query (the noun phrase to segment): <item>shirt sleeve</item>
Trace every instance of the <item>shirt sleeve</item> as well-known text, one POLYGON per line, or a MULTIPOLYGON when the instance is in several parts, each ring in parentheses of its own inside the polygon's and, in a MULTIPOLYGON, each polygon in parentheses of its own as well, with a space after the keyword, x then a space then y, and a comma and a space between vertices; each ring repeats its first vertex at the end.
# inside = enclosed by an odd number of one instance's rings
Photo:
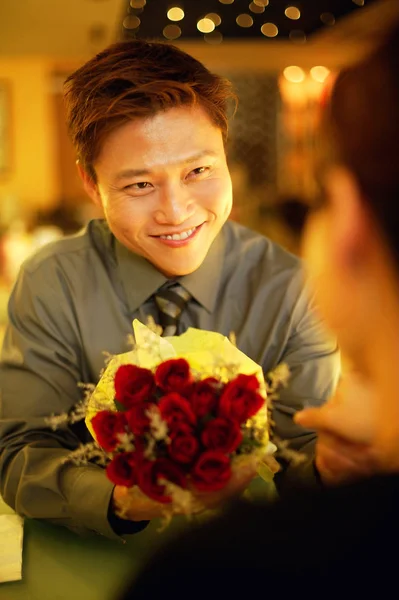
MULTIPOLYGON (((94 464, 79 466, 67 461, 68 455, 88 438, 82 423, 61 426, 53 432, 44 419, 53 414, 67 413, 81 398, 81 390, 77 383, 87 381, 79 336, 78 324, 73 316, 73 305, 68 289, 59 274, 52 273, 42 265, 32 273, 23 268, 9 299, 9 319, 2 350, 0 380, 0 490, 4 500, 22 516, 42 519, 64 525, 81 534, 94 532, 116 539, 120 539, 108 520, 108 515, 113 485, 106 477, 104 469, 94 464)), ((137 524, 137 531, 145 525, 137 524)))
POLYGON ((325 327, 316 314, 312 299, 302 281, 302 273, 298 273, 293 279, 287 291, 287 301, 296 296, 289 319, 287 343, 279 362, 286 363, 291 371, 287 387, 280 390, 278 398, 273 405, 274 432, 277 438, 286 442, 289 451, 299 451, 304 457, 303 461, 290 460, 290 452, 282 451, 278 456, 283 467, 275 479, 280 492, 294 486, 303 485, 320 485, 320 480, 313 462, 317 436, 315 431, 305 429, 294 422, 293 417, 296 412, 306 407, 319 406, 332 396, 338 383, 341 371, 340 353, 336 341, 327 332, 325 327))

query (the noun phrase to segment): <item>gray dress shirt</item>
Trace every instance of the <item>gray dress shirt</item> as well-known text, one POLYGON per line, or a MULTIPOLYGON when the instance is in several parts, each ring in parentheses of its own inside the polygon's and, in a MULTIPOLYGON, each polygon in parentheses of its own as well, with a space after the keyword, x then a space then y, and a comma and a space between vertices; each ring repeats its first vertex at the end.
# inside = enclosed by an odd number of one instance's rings
MULTIPOLYGON (((92 530, 111 537, 115 536, 107 517, 113 486, 99 465, 77 466, 63 460, 82 442, 90 440, 90 436, 82 423, 52 431, 45 424, 45 417, 70 410, 82 397, 78 382, 96 383, 104 363, 104 351, 113 354, 129 351, 127 339, 132 330, 132 319, 137 318, 146 323, 149 314, 158 319, 153 295, 167 279, 144 258, 130 252, 115 239, 103 220, 94 220, 81 233, 49 244, 24 263, 9 300, 9 320, 2 349, 0 383, 0 472, 1 494, 6 502, 22 515, 62 524, 79 531, 92 530)), ((291 416, 305 405, 319 405, 332 394, 339 375, 339 356, 335 343, 329 340, 312 312, 303 284, 299 260, 266 238, 235 223, 228 221, 214 242, 204 262, 197 271, 178 280, 193 296, 180 318, 183 330, 190 326, 219 332, 227 336, 232 332, 236 333, 238 347, 267 371, 284 361, 291 369, 291 380, 274 407, 275 432, 297 449, 304 449, 312 457, 315 434, 295 425, 291 416)), ((287 469, 284 478, 297 477, 294 469, 287 469)))

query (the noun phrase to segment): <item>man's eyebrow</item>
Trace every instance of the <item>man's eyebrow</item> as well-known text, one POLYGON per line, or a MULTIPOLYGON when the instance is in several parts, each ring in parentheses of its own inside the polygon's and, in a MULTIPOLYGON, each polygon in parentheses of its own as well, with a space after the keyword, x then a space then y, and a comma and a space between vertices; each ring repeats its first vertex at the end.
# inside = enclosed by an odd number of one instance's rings
MULTIPOLYGON (((149 175, 156 169, 127 169, 122 171, 121 171, 116 175, 115 180, 117 182, 123 179, 135 177, 139 177, 149 175)), ((196 162, 202 158, 206 156, 212 157, 216 157, 217 153, 211 150, 204 150, 197 154, 176 163, 168 163, 168 165, 184 166, 196 162)))

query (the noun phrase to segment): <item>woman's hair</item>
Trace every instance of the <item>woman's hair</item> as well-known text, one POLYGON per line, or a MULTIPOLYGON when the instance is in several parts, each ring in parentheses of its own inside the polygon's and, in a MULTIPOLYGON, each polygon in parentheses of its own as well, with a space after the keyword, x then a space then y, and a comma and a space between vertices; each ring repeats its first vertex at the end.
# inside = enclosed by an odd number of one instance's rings
POLYGON ((341 164, 347 167, 357 179, 364 201, 376 218, 390 245, 399 264, 399 25, 397 25, 385 40, 374 52, 361 62, 342 71, 334 82, 329 100, 323 111, 320 144, 319 175, 331 164, 341 164))
POLYGON ((135 40, 114 44, 102 51, 66 79, 65 86, 65 97, 68 129, 80 163, 95 182, 96 176, 93 164, 98 156, 105 136, 122 124, 137 118, 146 118, 173 107, 199 105, 204 109, 214 124, 221 130, 225 142, 227 138, 228 122, 228 105, 230 100, 236 101, 230 82, 224 78, 212 73, 200 62, 176 47, 166 43, 135 40))

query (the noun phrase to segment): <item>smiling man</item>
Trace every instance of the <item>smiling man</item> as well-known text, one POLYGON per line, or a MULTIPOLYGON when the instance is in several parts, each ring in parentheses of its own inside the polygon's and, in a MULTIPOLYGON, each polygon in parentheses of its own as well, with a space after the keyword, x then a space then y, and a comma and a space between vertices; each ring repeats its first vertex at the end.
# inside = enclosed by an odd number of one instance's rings
MULTIPOLYGON (((105 219, 91 221, 83 232, 47 246, 24 264, 9 301, 9 321, 2 353, 1 380, 0 463, 1 492, 6 502, 23 515, 52 521, 74 529, 95 531, 110 536, 140 531, 150 519, 160 516, 163 506, 140 497, 132 500, 123 520, 115 516, 127 490, 112 485, 99 465, 77 466, 64 461, 71 451, 90 438, 84 427, 64 427, 54 432, 45 427, 44 416, 68 411, 80 400, 79 382, 97 383, 106 351, 114 355, 127 351, 132 320, 154 318, 169 333, 181 333, 191 326, 236 335, 238 347, 268 371, 284 360, 291 368, 291 380, 274 407, 275 435, 309 456, 300 470, 284 464, 277 483, 314 480, 313 453, 316 435, 293 423, 293 415, 306 405, 319 405, 331 395, 338 377, 339 361, 335 345, 328 342, 309 305, 298 260, 268 239, 228 220, 232 205, 232 189, 225 151, 228 104, 234 97, 229 83, 177 48, 167 44, 134 41, 112 45, 73 73, 66 82, 67 118, 83 184, 91 199, 103 209, 105 219)), ((208 501, 213 506, 240 492, 248 482, 232 479, 226 490, 208 501)))

